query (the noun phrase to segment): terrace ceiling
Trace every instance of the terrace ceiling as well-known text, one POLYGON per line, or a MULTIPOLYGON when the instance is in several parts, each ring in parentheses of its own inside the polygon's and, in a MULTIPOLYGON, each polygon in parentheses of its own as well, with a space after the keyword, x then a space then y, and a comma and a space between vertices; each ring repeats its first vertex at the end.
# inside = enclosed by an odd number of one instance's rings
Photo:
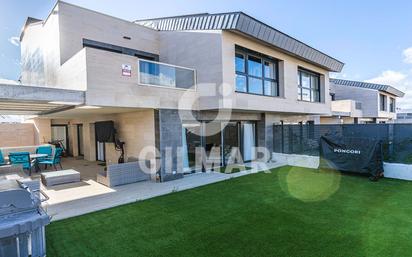
POLYGON ((85 92, 81 91, 63 89, 21 85, 5 84, 0 84, 0 115, 40 115, 66 110, 85 103, 85 92))

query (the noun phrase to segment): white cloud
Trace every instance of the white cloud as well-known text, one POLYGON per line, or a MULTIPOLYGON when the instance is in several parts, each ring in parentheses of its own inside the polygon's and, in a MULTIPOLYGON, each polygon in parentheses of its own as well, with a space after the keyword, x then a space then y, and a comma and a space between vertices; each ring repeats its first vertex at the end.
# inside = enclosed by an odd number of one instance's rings
POLYGON ((366 81, 366 82, 382 84, 386 84, 391 85, 396 87, 397 85, 398 84, 405 80, 408 76, 405 74, 401 72, 390 70, 386 70, 388 71, 383 71, 380 75, 374 78, 367 80, 366 81))
POLYGON ((405 97, 397 99, 397 107, 398 107, 404 110, 407 109, 412 109, 412 70, 408 72, 404 72, 388 70, 381 73, 381 74, 374 78, 365 81, 367 82, 390 85, 400 90, 405 93, 405 97))
MULTIPOLYGON (((407 70, 402 71, 386 70, 376 77, 365 81, 369 82, 392 85, 393 86, 398 89, 405 93, 405 97, 397 99, 397 106, 404 110, 407 109, 412 109, 412 70, 406 71, 407 70)), ((402 53, 403 58, 403 62, 408 64, 412 64, 412 46, 403 50, 402 53)))
POLYGON ((10 43, 16 46, 19 46, 20 45, 20 41, 19 37, 15 36, 11 37, 7 40, 10 42, 10 43))
POLYGON ((402 53, 404 58, 403 61, 406 63, 412 64, 412 47, 410 47, 404 50, 403 51, 402 53))

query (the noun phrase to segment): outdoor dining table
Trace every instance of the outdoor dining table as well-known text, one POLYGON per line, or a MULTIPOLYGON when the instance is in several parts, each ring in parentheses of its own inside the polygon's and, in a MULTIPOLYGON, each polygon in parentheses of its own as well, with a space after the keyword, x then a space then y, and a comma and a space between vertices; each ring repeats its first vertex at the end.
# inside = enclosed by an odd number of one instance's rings
POLYGON ((36 154, 30 154, 30 159, 32 160, 36 160, 34 164, 35 170, 37 172, 41 171, 40 170, 40 169, 37 159, 40 158, 44 158, 49 156, 46 154, 40 154, 34 153, 36 154))
MULTIPOLYGON (((40 168, 38 164, 37 159, 40 158, 48 157, 48 155, 46 154, 42 154, 32 153, 34 154, 30 154, 30 159, 32 160, 36 160, 34 164, 35 170, 37 172, 41 171, 40 170, 40 168)), ((8 162, 9 158, 9 157, 5 157, 5 158, 8 162)))
POLYGON ((46 154, 40 154, 34 153, 36 154, 30 154, 30 159, 34 159, 43 158, 49 156, 46 154))

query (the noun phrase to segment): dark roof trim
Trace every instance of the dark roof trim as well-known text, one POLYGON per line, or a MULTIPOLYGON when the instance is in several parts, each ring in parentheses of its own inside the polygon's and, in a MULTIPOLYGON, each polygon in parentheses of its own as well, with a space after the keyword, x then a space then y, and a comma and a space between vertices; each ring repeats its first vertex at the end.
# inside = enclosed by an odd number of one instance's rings
POLYGON ((330 79, 330 83, 337 85, 350 86, 363 88, 381 91, 394 95, 398 97, 403 97, 405 93, 389 85, 380 84, 364 82, 354 81, 339 79, 330 79))
POLYGON ((27 18, 23 27, 22 28, 20 35, 20 41, 22 41, 22 39, 24 36, 24 32, 28 25, 29 26, 30 24, 42 22, 42 20, 35 18, 31 17, 27 17, 27 18))
POLYGON ((83 38, 83 46, 85 47, 89 47, 112 52, 130 55, 133 56, 144 59, 147 59, 155 61, 159 61, 159 55, 152 53, 130 48, 120 46, 106 43, 89 39, 83 38))
POLYGON ((262 41, 275 47, 286 53, 294 56, 322 67, 330 71, 339 72, 343 69, 344 63, 284 33, 279 31, 268 25, 242 12, 230 12, 232 13, 209 14, 188 15, 135 21, 136 24, 142 25, 156 30, 163 31, 203 30, 229 30, 238 32, 262 41))

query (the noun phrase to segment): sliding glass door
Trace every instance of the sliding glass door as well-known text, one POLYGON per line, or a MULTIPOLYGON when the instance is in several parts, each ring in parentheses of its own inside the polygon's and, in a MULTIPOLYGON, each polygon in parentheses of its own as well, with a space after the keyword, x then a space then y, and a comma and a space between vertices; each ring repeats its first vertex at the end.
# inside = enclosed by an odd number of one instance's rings
POLYGON ((184 173, 190 173, 203 170, 207 170, 221 166, 224 166, 238 162, 241 162, 240 155, 244 163, 252 161, 256 158, 255 150, 256 142, 256 124, 253 122, 246 122, 234 121, 229 123, 222 129, 223 125, 219 122, 213 122, 197 124, 183 124, 182 131, 182 162, 184 173), (204 162, 204 167, 202 167, 202 157, 199 150, 202 149, 207 156, 207 161, 204 162))
POLYGON ((78 144, 78 155, 80 156, 84 156, 84 147, 83 130, 83 125, 81 124, 77 124, 78 144))
POLYGON ((182 153, 183 157, 182 159, 183 169, 185 173, 189 173, 201 170, 201 163, 200 156, 196 155, 196 148, 202 147, 202 139, 201 134, 202 126, 199 124, 183 124, 182 133, 182 153))
POLYGON ((63 146, 66 149, 66 153, 70 152, 68 151, 68 144, 68 129, 67 125, 57 125, 53 124, 52 126, 51 124, 51 140, 54 141, 61 141, 63 146))
POLYGON ((106 161, 105 156, 105 143, 103 142, 96 141, 96 160, 99 161, 104 162, 106 161))
POLYGON ((243 123, 242 124, 242 154, 243 160, 244 162, 248 162, 253 161, 256 157, 255 151, 256 141, 256 127, 255 123, 249 122, 245 122, 243 123))
POLYGON ((221 166, 222 166, 222 137, 221 128, 222 124, 219 122, 209 122, 204 124, 204 144, 205 152, 207 156, 208 160, 205 164, 207 170, 221 166))
POLYGON ((224 166, 225 166, 229 164, 233 164, 229 162, 231 162, 238 161, 234 158, 237 158, 239 154, 238 155, 240 148, 240 122, 229 122, 223 131, 223 158, 224 166))

